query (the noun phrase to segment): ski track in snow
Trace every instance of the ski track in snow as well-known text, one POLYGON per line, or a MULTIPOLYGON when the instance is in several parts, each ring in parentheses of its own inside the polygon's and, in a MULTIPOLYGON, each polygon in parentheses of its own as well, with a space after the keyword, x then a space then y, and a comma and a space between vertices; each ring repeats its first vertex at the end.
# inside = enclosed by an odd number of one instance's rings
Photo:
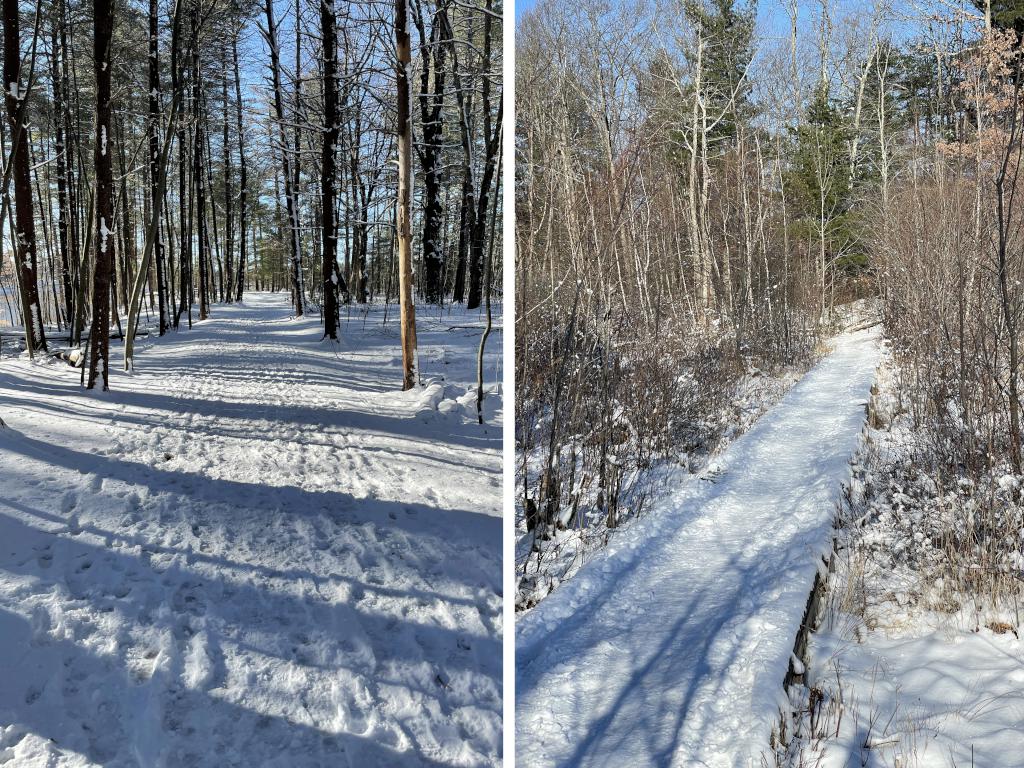
POLYGON ((878 357, 878 338, 871 331, 838 336, 835 350, 811 371, 749 431, 728 448, 703 477, 695 478, 658 504, 536 608, 520 618, 516 631, 516 763, 526 766, 708 766, 714 768, 759 766, 780 706, 786 706, 782 683, 820 556, 826 550, 841 483, 849 477, 848 460, 855 450, 878 357))
MULTIPOLYGON (((79 372, 62 364, 42 365, 10 360, 0 361, 0 412, 9 425, 0 440, 0 766, 492 766, 501 762, 501 397, 491 395, 487 427, 425 401, 423 390, 402 393, 395 308, 382 329, 380 306, 343 324, 340 349, 329 348, 315 318, 291 319, 284 294, 250 294, 243 305, 217 305, 210 320, 140 348, 133 376, 112 370, 110 394, 79 390, 79 372)), ((420 362, 425 371, 465 385, 472 381, 479 330, 449 331, 449 325, 480 324, 475 312, 439 324, 435 312, 420 314, 420 362)), ((491 375, 500 356, 500 334, 489 342, 491 375)))

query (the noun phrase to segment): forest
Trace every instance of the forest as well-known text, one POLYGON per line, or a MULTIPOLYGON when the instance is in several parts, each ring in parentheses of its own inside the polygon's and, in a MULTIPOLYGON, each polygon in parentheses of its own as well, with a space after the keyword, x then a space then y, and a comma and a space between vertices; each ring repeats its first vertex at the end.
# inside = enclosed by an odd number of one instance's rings
POLYGON ((502 649, 503 216, 504 8, 497 0, 47 0, 37 3, 3 0, 4 110, 0 134, 0 764, 22 768, 116 766, 488 766, 502 765, 502 649))
MULTIPOLYGON (((985 1, 692 0, 637 2, 541 0, 518 17, 516 45, 516 539, 517 681, 527 695, 517 701, 517 752, 528 763, 598 764, 611 753, 628 762, 660 764, 669 752, 701 764, 733 764, 750 740, 769 765, 999 765, 1021 736, 993 736, 967 702, 1020 700, 994 676, 966 684, 972 670, 1000 658, 1016 671, 1023 535, 1021 345, 1024 340, 1024 244, 1021 226, 1024 11, 1017 2, 985 1), (764 729, 752 728, 726 690, 737 667, 714 667, 716 641, 684 634, 703 619, 727 646, 754 630, 733 629, 728 616, 748 609, 766 575, 733 532, 747 518, 766 542, 780 543, 827 480, 844 493, 816 501, 826 575, 809 577, 789 615, 826 631, 776 650, 790 701, 764 729), (663 610, 666 648, 708 647, 712 660, 682 651, 691 666, 640 650, 631 664, 604 644, 648 648, 663 610), (822 443, 802 469, 792 460, 827 428, 833 430, 839 464, 822 443), (735 581, 748 599, 700 613, 735 581), (646 719, 678 711, 675 742, 646 719), (562 686, 595 675, 584 704, 562 686), (956 631, 970 652, 934 639, 956 631), (854 406, 844 427, 829 421, 854 406), (763 519, 763 508, 777 502, 778 516, 763 519)), ((759 680, 760 667, 733 661, 759 680)))
POLYGON ((327 338, 337 338, 340 307, 374 300, 482 306, 501 272, 500 199, 501 74, 500 6, 449 2, 329 4, 202 0, 90 3, 61 0, 29 6, 13 0, 4 4, 4 197, 9 254, 0 273, 5 338, 22 329, 28 354, 58 353, 87 370, 86 386, 107 385, 110 335, 124 341, 127 367, 139 329, 161 335, 209 317, 215 304, 241 301, 246 290, 288 290, 295 315, 320 313, 327 338))

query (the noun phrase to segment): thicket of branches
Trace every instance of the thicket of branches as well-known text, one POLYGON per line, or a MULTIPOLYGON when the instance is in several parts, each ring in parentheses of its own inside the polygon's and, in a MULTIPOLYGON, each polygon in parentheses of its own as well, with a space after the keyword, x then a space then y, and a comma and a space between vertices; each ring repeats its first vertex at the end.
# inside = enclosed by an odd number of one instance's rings
POLYGON ((410 223, 417 294, 422 301, 480 306, 500 267, 498 150, 501 118, 501 3, 492 1, 413 0, 404 21, 411 41, 411 64, 396 59, 395 2, 352 3, 257 0, 49 0, 39 5, 4 1, 5 80, 9 120, 3 126, 4 160, 11 155, 12 125, 25 124, 8 196, 18 220, 0 269, 1 318, 27 328, 26 343, 31 352, 46 350, 48 333, 77 348, 99 315, 109 318, 112 334, 126 334, 135 314, 149 317, 160 335, 208 316, 213 302, 239 300, 246 289, 290 290, 295 311, 338 311, 338 304, 399 296, 398 242, 396 238, 398 73, 408 75, 414 173, 410 223), (113 253, 109 274, 109 312, 96 300, 97 253, 113 253), (105 186, 98 178, 93 157, 111 159, 111 215, 103 216, 105 186), (109 132, 97 122, 106 75, 109 79, 109 132), (109 44, 100 29, 109 18, 109 44))
POLYGON ((935 117, 932 148, 892 190, 887 201, 872 214, 872 251, 881 274, 880 287, 886 333, 892 347, 897 400, 888 406, 884 425, 907 423, 913 428, 913 446, 906 462, 879 462, 884 478, 881 488, 868 488, 866 503, 903 499, 913 508, 906 520, 914 520, 916 570, 975 592, 999 595, 1020 571, 1024 507, 1021 495, 1021 348, 1024 317, 1024 222, 1019 199, 1024 187, 1020 174, 1024 117, 1021 38, 1015 26, 1024 16, 996 17, 987 29, 980 20, 965 19, 951 28, 945 96, 935 117))

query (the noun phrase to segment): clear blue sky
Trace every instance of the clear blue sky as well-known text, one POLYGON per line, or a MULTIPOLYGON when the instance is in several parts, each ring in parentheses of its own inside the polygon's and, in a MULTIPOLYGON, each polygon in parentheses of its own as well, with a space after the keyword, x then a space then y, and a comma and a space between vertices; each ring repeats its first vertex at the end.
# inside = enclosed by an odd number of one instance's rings
MULTIPOLYGON (((762 0, 758 4, 758 15, 761 22, 770 25, 762 29, 774 30, 777 26, 780 30, 788 23, 781 11, 778 0, 762 0)), ((516 22, 527 11, 533 8, 538 0, 514 0, 516 22)))
MULTIPOLYGON (((762 34, 775 35, 789 35, 789 20, 787 15, 783 10, 780 0, 759 0, 758 5, 758 13, 759 29, 762 34)), ((534 7, 538 0, 514 0, 515 10, 515 16, 517 23, 523 13, 534 7)), ((800 12, 801 24, 806 24, 813 16, 806 3, 801 3, 800 12)), ((868 0, 845 0, 842 4, 845 10, 862 5, 868 5, 868 0)))
POLYGON ((532 8, 535 4, 535 0, 514 0, 515 14, 517 22, 522 14, 523 13, 532 8))

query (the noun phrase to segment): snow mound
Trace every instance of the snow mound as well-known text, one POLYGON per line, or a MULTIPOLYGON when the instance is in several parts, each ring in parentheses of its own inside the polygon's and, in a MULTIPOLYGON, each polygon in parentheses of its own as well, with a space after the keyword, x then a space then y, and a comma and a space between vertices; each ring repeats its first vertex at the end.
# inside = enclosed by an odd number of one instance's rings
MULTIPOLYGON (((467 421, 476 422, 478 418, 477 407, 477 386, 462 386, 440 382, 432 382, 421 388, 413 391, 415 399, 416 418, 422 421, 428 421, 439 418, 462 422, 467 421)), ((493 420, 500 410, 500 385, 485 387, 483 409, 484 420, 489 422, 493 420)))

